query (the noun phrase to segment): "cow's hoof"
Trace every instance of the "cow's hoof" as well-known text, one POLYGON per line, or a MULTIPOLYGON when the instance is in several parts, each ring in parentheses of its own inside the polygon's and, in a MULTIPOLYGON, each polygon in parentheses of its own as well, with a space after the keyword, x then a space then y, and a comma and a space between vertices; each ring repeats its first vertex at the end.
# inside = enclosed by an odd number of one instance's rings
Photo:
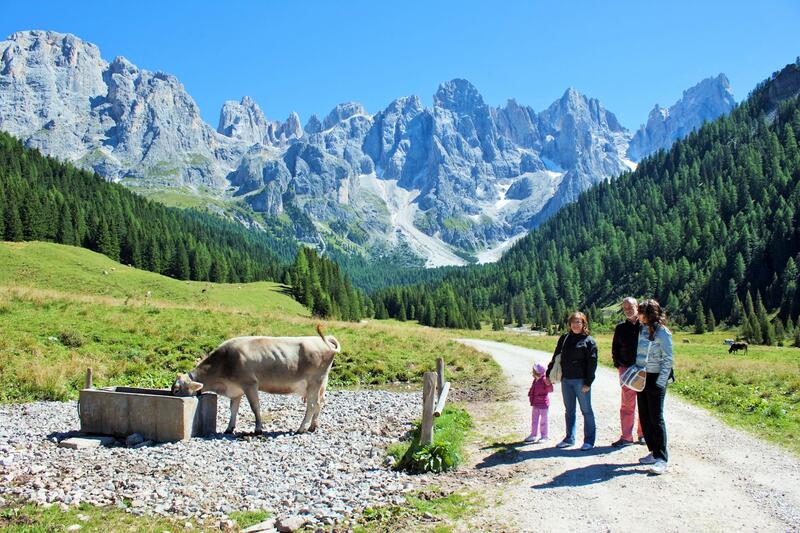
POLYGON ((309 432, 315 432, 317 428, 317 425, 311 425, 308 429, 309 432))
POLYGON ((263 430, 260 428, 256 428, 253 433, 253 435, 261 435, 263 434, 263 430))
POLYGON ((233 435, 234 433, 234 429, 236 428, 229 428, 224 431, 224 434, 233 435))
POLYGON ((295 433, 298 434, 302 434, 307 432, 307 430, 301 427, 302 428, 298 428, 295 433))

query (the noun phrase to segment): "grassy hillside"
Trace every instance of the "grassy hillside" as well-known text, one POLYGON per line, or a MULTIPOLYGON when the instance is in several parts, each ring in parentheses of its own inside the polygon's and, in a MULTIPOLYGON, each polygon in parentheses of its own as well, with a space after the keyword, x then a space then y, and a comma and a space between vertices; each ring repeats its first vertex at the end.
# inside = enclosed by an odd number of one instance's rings
MULTIPOLYGON (((669 390, 720 415, 727 422, 754 432, 761 436, 785 445, 800 454, 800 348, 750 345, 747 355, 730 355, 723 339, 736 337, 732 331, 718 331, 701 335, 674 331, 675 369, 677 380, 669 390)), ((557 341, 557 336, 528 336, 509 333, 484 331, 469 334, 553 353, 557 341)), ((598 343, 601 363, 611 366, 611 333, 593 334, 598 343)))
POLYGON ((42 242, 0 242, 0 286, 33 288, 96 297, 100 296, 115 299, 128 300, 128 305, 140 305, 146 302, 155 307, 171 306, 218 306, 224 308, 253 311, 265 309, 290 315, 308 315, 308 311, 291 297, 285 294, 287 287, 271 282, 260 282, 245 284, 223 284, 199 281, 183 281, 122 265, 101 254, 81 248, 42 242))
MULTIPOLYGON (((284 287, 272 283, 228 284, 180 281, 115 263, 103 256, 84 249, 48 243, 5 243, 0 243, 0 373, 0 402, 75 398, 87 367, 93 367, 97 385, 169 386, 176 372, 189 370, 197 360, 227 338, 240 335, 313 335, 316 322, 298 302, 283 294, 284 287)), ((344 348, 334 364, 330 382, 335 386, 417 381, 425 370, 432 369, 436 357, 444 356, 451 378, 462 388, 495 389, 500 369, 486 356, 455 343, 443 332, 372 321, 367 323, 325 322, 326 331, 338 337, 344 348)))

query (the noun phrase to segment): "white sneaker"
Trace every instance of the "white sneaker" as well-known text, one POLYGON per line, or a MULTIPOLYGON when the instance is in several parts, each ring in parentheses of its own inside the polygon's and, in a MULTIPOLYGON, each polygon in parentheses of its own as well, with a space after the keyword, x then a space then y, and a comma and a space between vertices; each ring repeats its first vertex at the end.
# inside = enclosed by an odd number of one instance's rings
POLYGON ((585 443, 581 446, 580 450, 582 451, 586 451, 590 450, 595 447, 594 446, 593 444, 585 443))
POLYGON ((658 459, 650 468, 650 472, 654 474, 659 475, 666 473, 668 465, 668 463, 662 459, 658 459))
POLYGON ((575 444, 567 441, 562 441, 557 444, 556 445, 557 448, 565 448, 570 447, 574 445, 575 444))
POLYGON ((537 437, 531 434, 526 437, 523 442, 528 443, 533 443, 537 442, 537 437))
POLYGON ((656 463, 656 459, 653 457, 652 453, 651 453, 646 456, 639 459, 639 463, 642 464, 648 465, 652 465, 656 463))

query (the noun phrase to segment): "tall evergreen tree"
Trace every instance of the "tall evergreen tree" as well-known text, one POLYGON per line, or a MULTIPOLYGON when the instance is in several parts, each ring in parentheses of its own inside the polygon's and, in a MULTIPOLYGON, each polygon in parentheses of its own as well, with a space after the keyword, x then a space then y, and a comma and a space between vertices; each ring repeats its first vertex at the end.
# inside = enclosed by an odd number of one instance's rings
POLYGON ((702 334, 706 332, 706 318, 702 303, 702 301, 698 300, 695 311, 695 321, 694 332, 697 334, 702 334))

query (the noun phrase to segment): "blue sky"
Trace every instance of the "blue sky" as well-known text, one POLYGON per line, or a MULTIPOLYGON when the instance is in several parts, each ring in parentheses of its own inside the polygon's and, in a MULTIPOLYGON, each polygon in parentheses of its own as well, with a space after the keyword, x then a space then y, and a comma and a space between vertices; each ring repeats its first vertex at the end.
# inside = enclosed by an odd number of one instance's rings
POLYGON ((539 111, 556 99, 570 86, 599 99, 629 128, 639 127, 654 104, 671 105, 684 90, 706 77, 726 72, 738 102, 755 84, 800 55, 800 3, 796 0, 757 1, 593 1, 531 2, 470 1, 320 1, 268 2, 218 1, 56 2, 3 0, 0 38, 22 29, 47 29, 69 32, 98 45, 107 61, 121 54, 143 69, 164 71, 177 76, 200 107, 203 117, 216 128, 222 102, 251 95, 270 119, 283 119, 294 109, 304 123, 312 112, 323 116, 337 103, 355 99, 374 114, 398 96, 417 94, 428 104, 439 83, 458 76, 472 81, 490 105, 501 105, 510 97, 539 111))

